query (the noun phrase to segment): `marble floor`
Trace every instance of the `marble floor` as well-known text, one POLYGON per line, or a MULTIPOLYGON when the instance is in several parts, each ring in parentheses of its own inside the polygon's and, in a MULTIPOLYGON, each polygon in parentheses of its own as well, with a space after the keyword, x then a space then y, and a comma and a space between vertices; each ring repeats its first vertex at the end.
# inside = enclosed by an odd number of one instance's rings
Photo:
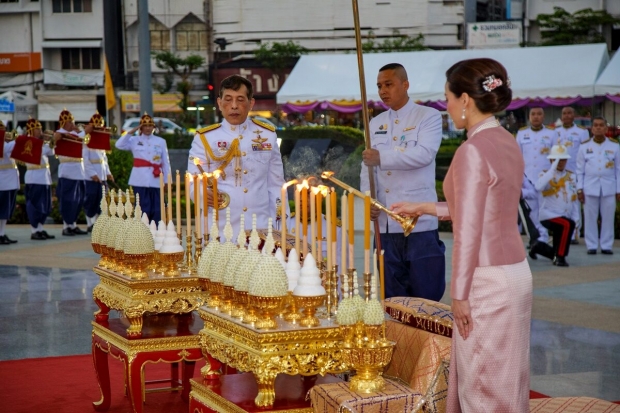
MULTIPOLYGON (((550 396, 588 396, 614 401, 620 400, 620 242, 616 241, 614 256, 588 255, 582 241, 581 245, 572 246, 568 260, 571 266, 567 268, 554 267, 544 257, 530 263, 534 276, 534 298, 531 349, 531 389, 550 396)), ((8 226, 8 235, 19 240, 17 244, 0 246, 0 360, 4 360, 89 353, 91 336, 90 323, 97 308, 92 299, 92 291, 99 279, 90 269, 97 263, 97 256, 90 248, 89 237, 61 237, 59 227, 51 226, 47 231, 57 236, 55 240, 43 241, 31 241, 26 227, 8 226)), ((440 234, 447 247, 448 281, 450 276, 451 234, 440 234)), ((449 304, 449 285, 442 301, 449 304)))

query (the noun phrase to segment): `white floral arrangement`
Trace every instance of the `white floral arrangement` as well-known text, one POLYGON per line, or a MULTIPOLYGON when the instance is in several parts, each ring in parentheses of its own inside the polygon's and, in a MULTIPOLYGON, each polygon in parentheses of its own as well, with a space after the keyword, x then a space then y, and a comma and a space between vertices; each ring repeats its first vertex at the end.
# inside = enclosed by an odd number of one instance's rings
POLYGON ((235 273, 234 284, 233 283, 235 291, 248 292, 249 290, 249 283, 250 279, 255 272, 257 267, 261 261, 262 255, 256 250, 252 250, 251 248, 246 251, 246 256, 239 264, 238 269, 235 273))
POLYGON ((261 260, 254 275, 250 278, 248 291, 250 295, 266 297, 278 297, 287 295, 288 289, 288 283, 286 274, 279 261, 271 254, 261 255, 261 260))

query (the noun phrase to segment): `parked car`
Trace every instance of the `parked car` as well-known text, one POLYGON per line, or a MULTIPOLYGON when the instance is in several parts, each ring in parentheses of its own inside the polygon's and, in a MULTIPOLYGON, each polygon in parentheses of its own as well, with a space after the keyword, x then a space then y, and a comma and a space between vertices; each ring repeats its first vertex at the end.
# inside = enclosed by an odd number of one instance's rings
MULTIPOLYGON (((183 128, 167 118, 153 117, 157 129, 158 128, 163 127, 163 129, 155 132, 161 134, 165 134, 174 133, 176 129, 182 132, 183 128)), ((121 132, 121 136, 125 135, 128 131, 134 128, 139 125, 140 121, 140 117, 135 117, 126 119, 122 127, 121 132)), ((136 134, 138 133, 136 130, 136 134)))

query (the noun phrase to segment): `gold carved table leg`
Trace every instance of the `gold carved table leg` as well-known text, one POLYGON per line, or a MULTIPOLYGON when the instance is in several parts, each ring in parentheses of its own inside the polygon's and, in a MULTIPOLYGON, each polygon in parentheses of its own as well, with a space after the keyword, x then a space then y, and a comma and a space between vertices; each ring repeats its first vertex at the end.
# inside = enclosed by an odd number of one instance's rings
POLYGON ((142 333, 143 319, 143 311, 139 308, 129 308, 131 309, 126 309, 124 313, 128 320, 130 324, 129 328, 127 329, 127 333, 128 337, 133 338, 137 338, 141 337, 142 333))
POLYGON ((93 299, 96 304, 99 308, 99 310, 94 313, 95 319, 98 322, 103 322, 108 321, 110 308, 103 302, 99 299, 95 297, 93 299))
POLYGON ((261 374, 253 371, 258 387, 258 394, 255 399, 256 406, 261 407, 272 407, 274 403, 275 399, 275 380, 278 373, 269 371, 261 374))

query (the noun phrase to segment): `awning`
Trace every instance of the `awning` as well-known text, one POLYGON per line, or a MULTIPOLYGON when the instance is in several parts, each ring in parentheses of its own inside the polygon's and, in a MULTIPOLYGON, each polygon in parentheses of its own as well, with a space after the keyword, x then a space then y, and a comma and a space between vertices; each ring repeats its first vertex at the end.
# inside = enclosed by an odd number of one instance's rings
POLYGON ((46 40, 41 43, 42 48, 100 48, 102 45, 102 40, 76 40, 69 39, 65 40, 46 40))
MULTIPOLYGON (((505 66, 511 79, 514 99, 556 98, 577 97, 587 98, 594 96, 594 83, 609 60, 606 44, 580 45, 478 50, 447 50, 395 53, 364 54, 365 79, 368 101, 380 102, 376 86, 377 72, 383 65, 394 62, 401 63, 407 70, 410 84, 409 95, 414 101, 431 102, 444 100, 445 71, 457 61, 474 58, 487 57, 495 59, 505 66), (579 64, 574 63, 578 58, 579 64)), ((302 56, 278 93, 277 103, 352 101, 360 101, 359 78, 356 54, 314 54, 302 56)))
POLYGON ((85 123, 89 121, 91 117, 97 110, 96 97, 95 92, 87 95, 81 94, 47 94, 38 96, 39 108, 39 121, 57 121, 61 112, 66 109, 72 113, 77 123, 85 123))
POLYGON ((617 100, 616 103, 620 103, 620 53, 616 52, 612 59, 605 68, 596 82, 595 87, 595 91, 596 95, 608 96, 617 96, 617 100))

